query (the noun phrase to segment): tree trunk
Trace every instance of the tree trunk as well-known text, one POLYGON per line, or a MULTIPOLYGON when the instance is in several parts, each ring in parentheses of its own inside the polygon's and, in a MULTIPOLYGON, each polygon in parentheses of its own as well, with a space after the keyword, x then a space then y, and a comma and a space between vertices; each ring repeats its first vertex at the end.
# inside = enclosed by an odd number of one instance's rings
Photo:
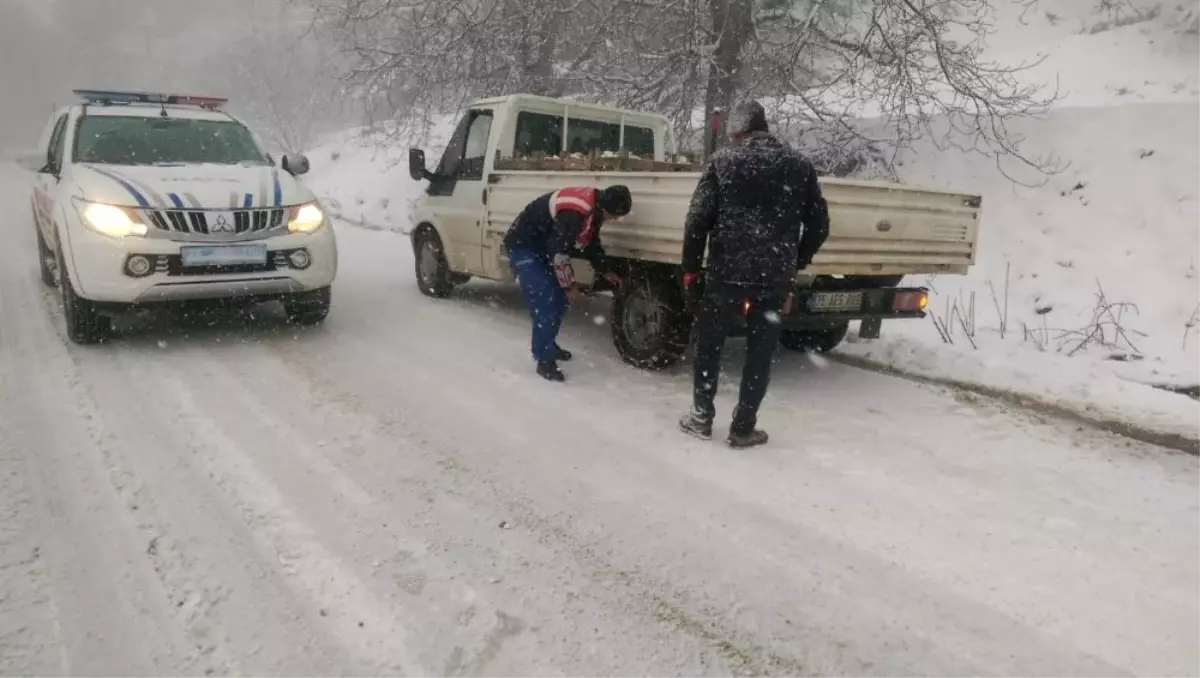
POLYGON ((709 0, 712 34, 717 44, 709 66, 706 91, 705 111, 706 123, 709 127, 705 147, 706 155, 716 151, 724 144, 724 124, 714 132, 711 127, 714 111, 721 110, 723 120, 734 103, 742 79, 744 49, 753 32, 753 0, 709 0))

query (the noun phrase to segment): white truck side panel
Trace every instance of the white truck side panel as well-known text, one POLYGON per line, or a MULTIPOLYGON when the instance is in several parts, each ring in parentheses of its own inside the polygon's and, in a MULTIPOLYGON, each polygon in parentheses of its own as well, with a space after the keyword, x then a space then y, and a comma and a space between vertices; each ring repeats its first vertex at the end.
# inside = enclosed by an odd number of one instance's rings
MULTIPOLYGON (((805 270, 804 275, 884 275, 930 273, 965 274, 974 262, 978 234, 979 196, 883 182, 822 178, 821 185, 830 210, 830 236, 811 265, 805 270)), ((633 211, 621 221, 606 223, 602 231, 603 244, 610 255, 679 265, 685 221, 698 173, 608 172, 604 173, 510 171, 493 173, 489 184, 488 211, 484 235, 485 254, 501 272, 508 269, 501 239, 521 209, 540 194, 571 185, 627 185, 633 194, 633 211)))

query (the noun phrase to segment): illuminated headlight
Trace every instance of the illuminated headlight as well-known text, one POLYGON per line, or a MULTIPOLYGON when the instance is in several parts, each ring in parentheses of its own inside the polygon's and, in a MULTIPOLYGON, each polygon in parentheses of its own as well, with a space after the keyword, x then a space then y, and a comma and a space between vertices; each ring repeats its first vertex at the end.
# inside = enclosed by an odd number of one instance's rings
POLYGON ((89 228, 104 235, 118 239, 131 236, 144 236, 147 231, 146 225, 142 223, 127 209, 113 205, 83 201, 76 199, 75 203, 83 223, 89 228))
POLYGON ((311 233, 317 230, 324 224, 325 218, 322 211, 315 202, 291 208, 288 223, 289 231, 295 233, 311 233))

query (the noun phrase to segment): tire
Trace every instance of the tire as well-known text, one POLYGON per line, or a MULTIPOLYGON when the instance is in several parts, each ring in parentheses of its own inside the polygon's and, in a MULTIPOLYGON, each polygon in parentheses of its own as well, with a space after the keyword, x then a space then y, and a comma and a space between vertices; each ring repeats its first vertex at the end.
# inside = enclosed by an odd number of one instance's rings
POLYGON ((283 301, 284 308, 289 324, 308 326, 314 326, 320 324, 327 318, 331 305, 331 287, 326 287, 311 291, 292 295, 283 301))
POLYGON ((630 277, 614 295, 610 324, 616 349, 625 362, 641 369, 660 370, 677 363, 685 354, 688 346, 691 322, 681 290, 670 277, 643 274, 630 277))
POLYGON ((450 270, 445 257, 443 244, 436 231, 428 226, 416 231, 413 239, 415 266, 415 272, 419 289, 426 295, 435 298, 444 298, 449 296, 455 285, 455 276, 450 270))
POLYGON ((42 283, 48 287, 54 287, 58 285, 57 262, 57 258, 54 250, 47 245, 41 233, 40 229, 35 224, 35 230, 37 241, 37 248, 39 259, 39 272, 42 283))
POLYGON ((64 264, 62 253, 58 250, 56 258, 58 275, 57 280, 61 295, 67 335, 71 342, 82 345, 88 345, 100 343, 108 339, 111 334, 112 322, 111 318, 98 313, 94 303, 79 296, 74 289, 70 277, 64 264))
POLYGON ((833 327, 824 329, 794 330, 784 330, 780 336, 780 343, 789 350, 804 352, 814 350, 824 353, 831 351, 846 337, 849 329, 849 322, 842 322, 833 327))

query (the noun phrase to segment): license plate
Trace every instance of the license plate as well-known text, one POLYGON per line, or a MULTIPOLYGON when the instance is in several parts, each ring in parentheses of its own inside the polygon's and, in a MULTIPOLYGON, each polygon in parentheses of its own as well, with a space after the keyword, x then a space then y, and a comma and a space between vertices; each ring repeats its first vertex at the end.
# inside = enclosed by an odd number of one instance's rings
POLYGON ((814 312, 851 312, 860 310, 862 305, 862 291, 856 292, 823 292, 813 294, 809 299, 808 305, 810 310, 814 312))
POLYGON ((248 245, 198 246, 181 248, 181 262, 184 267, 249 265, 261 265, 266 263, 267 255, 267 248, 263 244, 248 245))

